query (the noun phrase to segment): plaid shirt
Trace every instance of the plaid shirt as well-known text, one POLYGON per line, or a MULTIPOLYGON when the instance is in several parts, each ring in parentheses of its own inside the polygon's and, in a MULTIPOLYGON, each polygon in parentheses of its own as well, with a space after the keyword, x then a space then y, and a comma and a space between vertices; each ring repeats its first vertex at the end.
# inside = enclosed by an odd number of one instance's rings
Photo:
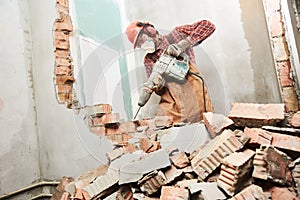
POLYGON ((148 77, 149 77, 152 71, 152 69, 156 61, 167 47, 171 44, 173 43, 177 43, 181 40, 187 38, 190 43, 191 43, 191 47, 185 50, 185 52, 189 57, 191 62, 195 63, 195 57, 194 52, 192 47, 197 45, 199 44, 211 35, 215 30, 215 25, 211 23, 212 22, 206 20, 202 20, 197 22, 190 25, 184 25, 175 27, 168 35, 159 35, 159 38, 155 45, 157 50, 153 53, 147 54, 144 59, 144 64, 148 77))

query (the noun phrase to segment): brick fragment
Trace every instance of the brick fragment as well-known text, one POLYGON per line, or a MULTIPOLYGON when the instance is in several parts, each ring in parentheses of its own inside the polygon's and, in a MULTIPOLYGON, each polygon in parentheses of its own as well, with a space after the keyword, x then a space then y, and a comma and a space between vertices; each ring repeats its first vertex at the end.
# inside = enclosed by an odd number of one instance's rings
POLYGON ((97 105, 90 106, 86 106, 84 107, 85 115, 90 116, 102 116, 104 114, 113 112, 112 111, 112 106, 109 104, 95 104, 97 105))
POLYGON ((270 145, 272 141, 272 134, 268 132, 261 129, 255 128, 247 128, 247 126, 244 130, 244 133, 248 136, 250 137, 249 144, 260 145, 270 145))
POLYGON ((292 160, 284 153, 278 150, 271 146, 261 146, 260 149, 256 149, 256 154, 253 162, 254 168, 252 176, 256 178, 267 180, 281 184, 285 184, 290 185, 292 184, 292 176, 291 172, 288 167, 290 163, 291 165, 292 160))
POLYGON ((216 137, 204 146, 195 157, 191 160, 191 164, 195 173, 203 180, 215 170, 220 165, 222 161, 225 157, 242 148, 243 144, 235 137, 233 132, 229 130, 224 130, 223 133, 216 137))
POLYGON ((140 125, 140 126, 144 127, 148 127, 148 130, 155 130, 156 128, 155 119, 144 119, 139 121, 140 125))
POLYGON ((100 126, 104 126, 108 124, 115 124, 119 122, 120 118, 120 117, 119 113, 107 113, 100 116, 96 116, 87 118, 88 120, 88 126, 93 127, 100 126))
POLYGON ((288 61, 278 62, 277 63, 278 70, 279 74, 280 83, 281 87, 293 86, 294 82, 291 78, 290 75, 290 71, 291 67, 289 59, 288 61))
POLYGON ((300 157, 298 158, 294 161, 293 162, 290 166, 290 169, 292 169, 292 174, 295 185, 296 190, 299 191, 296 193, 300 194, 300 157))
POLYGON ((143 178, 139 181, 138 180, 138 184, 140 187, 142 192, 143 192, 148 196, 153 194, 157 192, 166 182, 166 178, 163 172, 161 171, 155 171, 151 173, 143 178))
POLYGON ((218 178, 217 183, 228 195, 232 196, 241 190, 244 186, 246 182, 250 179, 250 171, 252 168, 252 163, 255 152, 249 149, 244 150, 246 151, 240 152, 236 152, 228 156, 222 161, 221 172, 219 177, 218 178))
POLYGON ((275 59, 277 62, 284 61, 289 59, 290 54, 287 43, 285 37, 274 37, 276 38, 272 38, 272 44, 273 42, 272 48, 273 46, 273 52, 275 59))
POLYGON ((70 16, 65 14, 61 14, 63 15, 60 15, 60 19, 57 19, 55 23, 55 31, 63 31, 72 32, 73 30, 73 28, 70 16))
POLYGON ((282 89, 284 100, 286 107, 286 111, 289 112, 297 112, 299 109, 298 101, 296 92, 294 87, 292 86, 288 87, 283 87, 282 89))
POLYGON ((176 153, 176 154, 170 157, 171 161, 172 161, 173 165, 181 169, 182 168, 183 168, 187 167, 190 163, 190 162, 185 152, 179 152, 181 153, 176 153))
POLYGON ((58 75, 56 76, 55 77, 55 81, 54 81, 56 85, 61 85, 69 83, 73 83, 75 80, 73 76, 69 75, 58 75))
POLYGON ((179 169, 177 169, 174 165, 170 165, 172 166, 166 170, 164 174, 165 174, 166 178, 166 184, 168 184, 178 179, 180 179, 180 176, 181 178, 183 174, 183 170, 179 169))
POLYGON ((117 170, 109 170, 106 174, 96 178, 92 183, 88 185, 83 188, 84 191, 88 192, 89 196, 93 199, 94 198, 102 198, 102 197, 107 195, 112 191, 116 190, 116 184, 118 183, 119 179, 119 174, 117 170))
POLYGON ((158 127, 169 127, 173 125, 173 117, 171 116, 155 116, 155 126, 158 127))
POLYGON ((57 48, 54 52, 56 57, 62 58, 67 57, 71 56, 70 55, 70 51, 68 50, 62 49, 64 50, 58 49, 57 48))
POLYGON ((75 179, 75 184, 77 189, 79 188, 81 189, 86 186, 90 184, 91 181, 95 179, 95 178, 103 175, 107 172, 108 168, 108 165, 104 164, 93 169, 88 171, 75 179))
POLYGON ((298 111, 298 112, 294 114, 290 122, 290 123, 293 127, 300 128, 300 111, 298 111))
POLYGON ((161 192, 160 200, 175 200, 173 199, 180 200, 188 200, 189 198, 189 193, 187 189, 175 187, 169 186, 163 186, 161 192))
POLYGON ((152 141, 147 137, 145 135, 143 138, 142 136, 139 140, 139 143, 140 147, 144 152, 148 152, 148 151, 153 145, 152 141))
POLYGON ((262 189, 262 188, 256 185, 252 184, 244 189, 239 193, 234 196, 235 197, 230 198, 230 200, 246 200, 244 199, 251 200, 266 200, 266 198, 262 189))
POLYGON ((264 104, 242 103, 233 103, 232 107, 228 116, 228 117, 234 121, 236 125, 246 127, 260 127, 266 125, 276 125, 276 123, 281 122, 284 118, 284 104, 264 104))
MULTIPOLYGON (((68 40, 57 40, 56 38, 55 43, 55 48, 58 50, 69 50, 70 48, 70 44, 68 40)), ((63 58, 62 56, 58 56, 58 57, 63 58)))
POLYGON ((75 180, 71 177, 65 177, 64 175, 60 181, 60 182, 56 188, 55 187, 55 191, 52 197, 53 199, 57 199, 57 200, 62 198, 64 195, 64 198, 69 197, 69 193, 64 194, 65 190, 65 186, 69 183, 74 181, 75 180))
POLYGON ((56 76, 61 75, 70 75, 72 72, 71 68, 69 67, 71 66, 58 66, 56 67, 55 68, 55 72, 54 72, 56 76))
POLYGON ((212 137, 213 138, 221 133, 223 130, 231 125, 235 124, 234 123, 232 120, 225 116, 221 114, 215 114, 211 112, 207 112, 203 114, 204 123, 205 125, 212 137))
POLYGON ((300 138, 296 136, 294 136, 283 134, 272 132, 257 128, 245 128, 245 134, 249 136, 250 136, 251 139, 250 139, 249 143, 265 144, 269 144, 278 148, 283 149, 290 150, 295 152, 299 152, 300 150, 300 138))
POLYGON ((111 133, 106 135, 107 139, 109 139, 115 147, 116 146, 125 146, 129 144, 128 142, 131 137, 127 134, 123 133, 120 134, 116 133, 111 133))
POLYGON ((299 200, 299 199, 294 192, 290 191, 288 188, 278 187, 275 186, 271 188, 270 187, 269 191, 271 194, 271 199, 274 200, 299 200))

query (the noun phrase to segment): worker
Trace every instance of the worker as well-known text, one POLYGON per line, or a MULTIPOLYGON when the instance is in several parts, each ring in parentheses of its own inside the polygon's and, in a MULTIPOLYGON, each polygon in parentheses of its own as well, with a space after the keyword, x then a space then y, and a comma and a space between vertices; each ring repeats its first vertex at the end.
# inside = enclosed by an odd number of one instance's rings
MULTIPOLYGON (((183 25, 175 27, 169 34, 165 35, 160 34, 156 28, 151 23, 142 21, 134 21, 127 26, 126 33, 128 40, 133 44, 133 48, 142 48, 146 53, 144 60, 145 69, 148 77, 151 75, 152 69, 155 63, 165 50, 170 55, 177 57, 182 53, 186 53, 189 58, 189 63, 190 71, 200 75, 200 73, 195 64, 195 57, 193 47, 199 45, 215 31, 215 25, 207 20, 202 20, 191 24, 183 25)), ((213 111, 213 107, 206 88, 206 86, 203 92, 203 82, 198 77, 188 74, 184 83, 179 83, 175 81, 168 81, 167 79, 159 89, 155 90, 156 94, 160 95, 161 99, 158 106, 156 114, 158 116, 172 116, 174 123, 186 123, 190 122, 192 123, 201 121, 203 118, 202 114, 205 112, 213 111)))

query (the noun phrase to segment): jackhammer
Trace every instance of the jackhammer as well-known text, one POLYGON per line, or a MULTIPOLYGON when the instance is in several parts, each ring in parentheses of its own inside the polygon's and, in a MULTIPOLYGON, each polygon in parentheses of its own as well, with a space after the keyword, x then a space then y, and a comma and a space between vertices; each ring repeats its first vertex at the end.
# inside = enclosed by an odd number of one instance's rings
POLYGON ((204 79, 198 74, 194 72, 189 70, 189 59, 186 54, 182 54, 177 58, 170 55, 164 52, 156 62, 154 66, 151 74, 147 81, 143 84, 143 89, 139 98, 138 105, 139 106, 133 119, 135 119, 139 112, 141 108, 147 103, 151 96, 153 92, 157 89, 159 89, 164 86, 165 81, 163 76, 167 78, 177 82, 182 83, 186 80, 185 78, 187 74, 191 74, 201 79, 202 83, 203 94, 204 108, 204 112, 206 112, 206 102, 204 88, 204 79))

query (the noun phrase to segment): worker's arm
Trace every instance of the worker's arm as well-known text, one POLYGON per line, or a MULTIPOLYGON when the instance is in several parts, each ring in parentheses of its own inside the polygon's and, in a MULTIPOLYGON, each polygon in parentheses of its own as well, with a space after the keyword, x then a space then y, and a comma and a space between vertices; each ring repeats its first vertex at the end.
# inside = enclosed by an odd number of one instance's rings
POLYGON ((173 44, 172 44, 166 49, 169 54, 177 57, 188 48, 195 45, 199 44, 204 40, 210 36, 215 30, 216 29, 214 24, 207 20, 204 20, 197 22, 190 25, 186 25, 175 27, 176 31, 180 32, 186 35, 186 38, 183 39, 177 43, 173 44))

